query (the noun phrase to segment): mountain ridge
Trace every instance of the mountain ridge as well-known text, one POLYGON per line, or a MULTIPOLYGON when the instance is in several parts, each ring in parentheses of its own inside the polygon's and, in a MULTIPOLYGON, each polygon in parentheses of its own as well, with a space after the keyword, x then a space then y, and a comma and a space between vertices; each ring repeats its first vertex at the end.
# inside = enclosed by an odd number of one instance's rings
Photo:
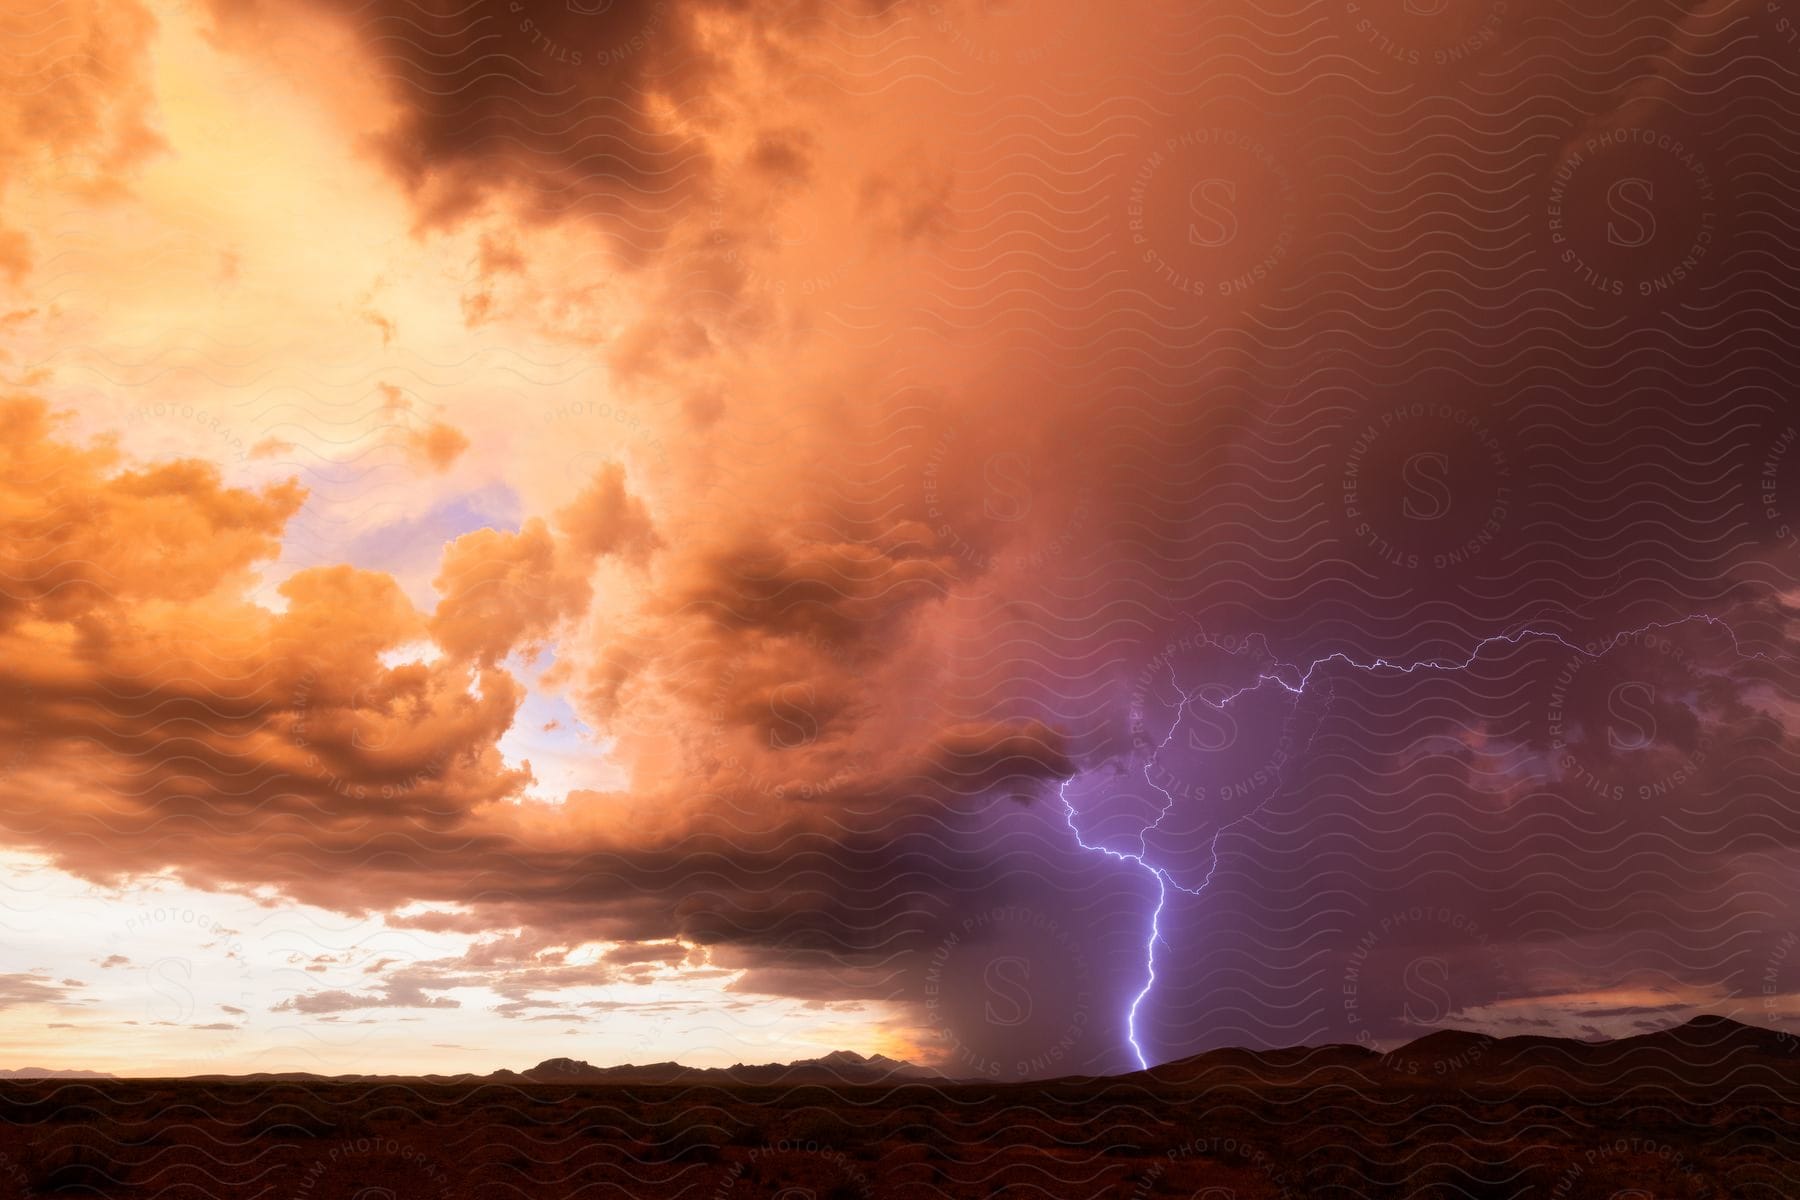
POLYGON ((696 1068, 673 1062, 595 1066, 583 1060, 561 1057, 548 1059, 521 1072, 496 1071, 489 1078, 515 1077, 533 1082, 562 1082, 777 1083, 818 1082, 847 1084, 934 1081, 949 1082, 948 1078, 935 1070, 881 1055, 865 1056, 854 1051, 838 1050, 818 1057, 786 1063, 734 1064, 730 1067, 696 1068))
POLYGON ((1499 1083, 1508 1086, 1557 1086, 1614 1081, 1631 1071, 1650 1076, 1662 1073, 1686 1083, 1720 1082, 1735 1072, 1753 1067, 1789 1074, 1800 1071, 1800 1037, 1715 1014, 1702 1014, 1678 1025, 1613 1039, 1585 1040, 1544 1034, 1494 1035, 1453 1028, 1438 1029, 1386 1052, 1352 1042, 1264 1051, 1231 1048, 1209 1051, 1161 1064, 1123 1077, 1184 1086, 1251 1081, 1268 1084, 1432 1082, 1457 1088, 1499 1083))
MULTIPOLYGON (((1573 1082, 1610 1079, 1630 1070, 1678 1071, 1684 1083, 1717 1080, 1750 1066, 1800 1074, 1800 1036, 1714 1014, 1702 1014, 1678 1025, 1613 1039, 1586 1040, 1545 1034, 1495 1035, 1454 1028, 1436 1029, 1387 1052, 1356 1043, 1330 1043, 1263 1050, 1233 1047, 1215 1049, 1117 1076, 1065 1076, 1062 1080, 1107 1079, 1184 1087, 1235 1082, 1280 1085, 1352 1080, 1363 1083, 1432 1082, 1455 1086, 1488 1084, 1565 1086, 1573 1082)), ((202 1080, 275 1081, 405 1081, 472 1083, 650 1085, 927 1085, 994 1084, 996 1080, 951 1076, 930 1067, 884 1056, 840 1050, 793 1062, 694 1067, 672 1061, 601 1066, 570 1057, 551 1057, 523 1070, 402 1075, 259 1072, 179 1077, 202 1080)), ((0 1070, 0 1081, 114 1081, 132 1077, 88 1070, 26 1067, 0 1070)))

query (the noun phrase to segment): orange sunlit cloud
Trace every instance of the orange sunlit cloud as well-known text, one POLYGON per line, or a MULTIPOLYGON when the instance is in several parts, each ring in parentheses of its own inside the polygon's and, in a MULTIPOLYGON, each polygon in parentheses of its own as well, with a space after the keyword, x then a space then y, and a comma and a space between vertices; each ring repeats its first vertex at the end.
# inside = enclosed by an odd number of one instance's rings
POLYGON ((1683 106, 1719 32, 1703 14, 1662 29, 1670 52, 1642 71, 1595 49, 1580 73, 1543 66, 1532 26, 1331 10, 1300 19, 1250 4, 718 3, 58 2, 9 22, 1 137, 0 835, 40 931, 134 905, 205 916, 202 942, 161 923, 32 941, 0 979, 5 1047, 76 1066, 348 1063, 378 1033, 392 1070, 422 1070, 439 1042, 471 1069, 545 1053, 541 1036, 613 1038, 588 1057, 785 1058, 793 1045, 886 1050, 1011 1076, 1132 1066, 1115 1016, 1142 995, 1147 953, 1185 964, 1144 1009, 1145 1036, 1171 1053, 1230 1036, 1274 1042, 1399 1036, 1407 997, 1343 1002, 1342 958, 1360 945, 1402 980, 1453 961, 1476 992, 1439 1006, 1501 1029, 1614 1022, 1725 993, 1690 915, 1734 910, 1712 794, 1752 794, 1787 765, 1785 691, 1743 647, 1790 637, 1792 594, 1746 584, 1786 576, 1781 406, 1762 334, 1714 313, 1729 261, 1769 242, 1769 215, 1716 181, 1774 172, 1761 143, 1683 106), (1634 819, 1686 849, 1652 904, 1675 948, 1626 927, 1600 938, 1617 960, 1693 968, 1659 991, 1544 953, 1563 917, 1646 891, 1607 833, 1634 819), (1536 621, 1572 639, 1473 660, 1456 678, 1296 683, 1299 663, 1454 659, 1536 621), (1746 373, 1727 420, 1652 371, 1667 348, 1703 345, 1746 373), (1013 957, 1036 963, 1041 1029, 990 1019, 968 980, 1013 957), (1621 254, 1614 175, 1663 199, 1621 254), (1569 668, 1562 651, 1636 629, 1604 666, 1569 668), (1551 903, 1509 904, 1517 878, 1567 886, 1551 903), (1642 631, 1729 606, 1742 638, 1705 623, 1642 631), (1171 915, 1146 947, 1150 902, 1171 915))

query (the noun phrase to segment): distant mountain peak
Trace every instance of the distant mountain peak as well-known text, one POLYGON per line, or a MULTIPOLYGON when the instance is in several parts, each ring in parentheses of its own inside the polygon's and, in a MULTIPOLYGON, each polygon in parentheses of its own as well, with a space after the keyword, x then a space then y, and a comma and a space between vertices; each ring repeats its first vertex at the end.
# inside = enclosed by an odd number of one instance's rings
POLYGON ((591 1064, 584 1060, 577 1060, 564 1057, 555 1057, 543 1061, 531 1070, 546 1072, 580 1073, 590 1071, 594 1069, 591 1064))
POLYGON ((1691 1018, 1676 1028, 1687 1028, 1705 1030, 1733 1031, 1738 1030, 1753 1030, 1757 1028, 1726 1016, 1715 1014, 1701 1014, 1691 1018))

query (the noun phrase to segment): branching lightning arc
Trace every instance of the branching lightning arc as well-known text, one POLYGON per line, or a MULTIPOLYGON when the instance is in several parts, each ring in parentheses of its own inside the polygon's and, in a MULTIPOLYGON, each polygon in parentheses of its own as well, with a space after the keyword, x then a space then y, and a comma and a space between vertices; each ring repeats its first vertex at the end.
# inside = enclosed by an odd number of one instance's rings
POLYGON ((1734 631, 1723 619, 1705 614, 1693 614, 1676 620, 1650 623, 1585 647, 1572 643, 1556 632, 1530 628, 1483 638, 1462 661, 1439 659, 1399 662, 1380 657, 1363 663, 1340 651, 1315 660, 1303 669, 1293 664, 1278 664, 1271 673, 1259 673, 1256 680, 1213 701, 1201 695, 1198 688, 1186 692, 1175 679, 1175 689, 1180 698, 1170 730, 1144 764, 1145 780, 1166 799, 1156 819, 1140 830, 1138 850, 1130 852, 1090 843, 1081 835, 1077 812, 1066 793, 1075 776, 1063 781, 1058 790, 1067 823, 1079 848, 1133 865, 1147 874, 1157 888, 1155 905, 1150 914, 1145 949, 1145 980, 1124 1014, 1125 1038, 1140 1069, 1150 1065, 1137 1036, 1137 1020, 1140 1008, 1156 984, 1156 947, 1161 938, 1161 921, 1171 888, 1194 896, 1205 892, 1217 867, 1219 841, 1230 829, 1261 812, 1269 800, 1216 830, 1209 844, 1210 857, 1204 877, 1197 887, 1184 887, 1174 881, 1167 869, 1149 862, 1146 840, 1173 808, 1176 799, 1150 777, 1151 766, 1179 729, 1182 717, 1196 701, 1222 711, 1244 696, 1274 684, 1297 698, 1304 696, 1321 670, 1337 665, 1367 673, 1459 672, 1468 669, 1493 645, 1517 646, 1527 641, 1548 640, 1590 659, 1600 659, 1627 641, 1653 631, 1700 623, 1726 631, 1739 658, 1766 659, 1765 654, 1745 654, 1734 631))

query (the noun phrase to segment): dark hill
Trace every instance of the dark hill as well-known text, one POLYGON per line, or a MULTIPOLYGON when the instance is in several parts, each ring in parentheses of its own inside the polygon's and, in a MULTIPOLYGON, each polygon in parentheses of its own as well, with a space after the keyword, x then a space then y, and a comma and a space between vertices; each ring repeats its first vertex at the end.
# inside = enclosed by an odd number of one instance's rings
POLYGON ((1233 1049, 1212 1051, 1152 1068, 1135 1076, 1178 1086, 1262 1085, 1309 1086, 1334 1083, 1376 1086, 1427 1083, 1457 1087, 1485 1086, 1582 1088, 1719 1086, 1725 1083, 1786 1081, 1800 1069, 1800 1038, 1710 1014, 1670 1028, 1614 1040, 1593 1041, 1537 1035, 1502 1037, 1455 1029, 1438 1030, 1383 1054, 1361 1046, 1339 1044, 1268 1051, 1233 1049))

